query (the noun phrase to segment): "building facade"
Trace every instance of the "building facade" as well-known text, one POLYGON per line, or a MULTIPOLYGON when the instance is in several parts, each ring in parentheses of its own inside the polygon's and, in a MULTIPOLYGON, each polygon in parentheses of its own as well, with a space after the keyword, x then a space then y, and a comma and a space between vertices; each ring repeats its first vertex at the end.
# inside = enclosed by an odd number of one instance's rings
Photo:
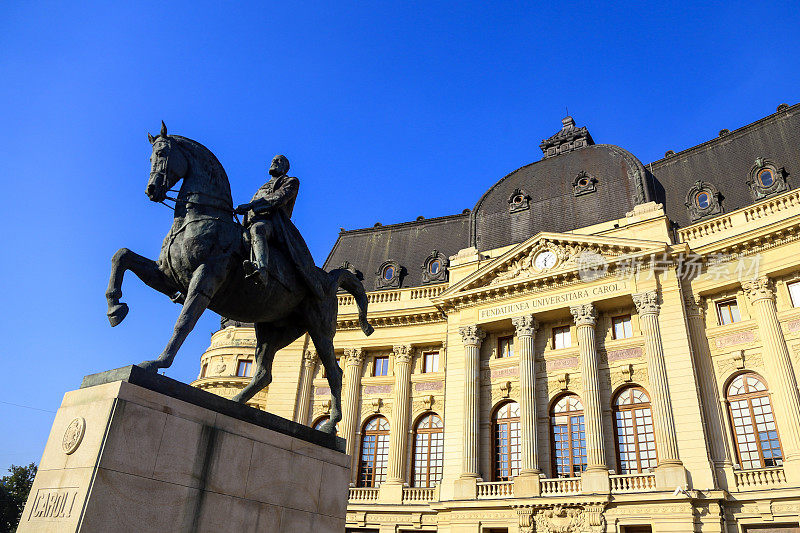
MULTIPOLYGON (((800 189, 800 105, 781 105, 775 114, 699 145, 645 165, 622 147, 598 144, 568 116, 557 133, 540 144, 543 158, 498 180, 471 209, 456 215, 341 232, 324 268, 349 267, 360 275, 369 292, 369 319, 377 330, 368 338, 361 333, 352 296, 340 294, 336 352, 344 372, 343 419, 337 427, 353 460, 346 530, 364 532, 522 533, 527 532, 799 532, 800 512, 800 189)), ((312 344, 303 337, 276 355, 271 385, 252 400, 253 405, 314 427, 327 419, 331 395, 312 344)), ((255 339, 251 327, 224 321, 201 360, 201 373, 194 385, 230 398, 248 381, 255 339)))

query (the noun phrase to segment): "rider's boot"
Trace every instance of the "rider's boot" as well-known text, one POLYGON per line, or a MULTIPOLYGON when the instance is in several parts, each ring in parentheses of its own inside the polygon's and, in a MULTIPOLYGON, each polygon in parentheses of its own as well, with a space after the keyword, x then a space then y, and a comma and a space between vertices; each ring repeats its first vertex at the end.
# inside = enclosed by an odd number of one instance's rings
POLYGON ((266 286, 269 278, 268 272, 267 270, 268 252, 265 248, 262 252, 262 256, 260 261, 255 261, 247 260, 243 261, 243 268, 245 273, 245 277, 248 278, 256 277, 262 284, 266 286))

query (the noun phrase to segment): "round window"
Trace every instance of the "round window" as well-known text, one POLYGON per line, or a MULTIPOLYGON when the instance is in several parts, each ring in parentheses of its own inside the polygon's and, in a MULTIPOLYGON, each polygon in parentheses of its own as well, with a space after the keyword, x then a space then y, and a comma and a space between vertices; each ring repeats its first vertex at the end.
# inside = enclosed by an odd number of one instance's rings
POLYGON ((441 266, 441 261, 437 259, 433 259, 429 264, 428 269, 429 273, 433 274, 437 274, 440 270, 441 266))
POLYGON ((513 204, 518 205, 523 203, 524 199, 523 195, 519 194, 517 195, 515 195, 512 200, 513 204))
POLYGON ((760 184, 764 187, 769 187, 773 185, 774 181, 774 177, 772 171, 769 169, 764 169, 759 172, 758 177, 760 184))
POLYGON ((581 187, 586 187, 589 185, 589 181, 588 178, 582 178, 578 181, 578 185, 581 187))
POLYGON ((699 192, 696 196, 696 203, 699 208, 704 209, 708 208, 711 202, 710 195, 706 192, 699 192))
POLYGON ((393 279, 395 275, 395 269, 392 265, 385 267, 383 271, 383 278, 388 281, 393 279))

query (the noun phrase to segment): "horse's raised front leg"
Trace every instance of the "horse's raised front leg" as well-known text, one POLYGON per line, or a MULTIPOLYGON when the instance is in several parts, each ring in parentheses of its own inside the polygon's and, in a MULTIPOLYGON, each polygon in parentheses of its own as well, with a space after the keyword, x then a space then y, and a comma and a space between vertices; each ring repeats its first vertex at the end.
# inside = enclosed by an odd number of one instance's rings
POLYGON ((255 329, 256 337, 255 366, 252 380, 232 400, 242 403, 246 402, 272 382, 272 366, 276 352, 290 344, 306 331, 302 326, 291 325, 280 327, 265 323, 255 323, 255 329))
POLYGON ((126 248, 120 248, 112 258, 112 268, 108 287, 105 295, 107 299, 108 307, 107 315, 112 327, 118 325, 126 316, 129 310, 128 305, 119 301, 122 296, 122 286, 125 271, 130 270, 148 286, 171 297, 175 296, 179 289, 160 271, 156 262, 133 252, 126 248))
POLYGON ((146 370, 155 372, 160 368, 167 368, 171 366, 175 356, 188 335, 193 329, 201 315, 205 311, 214 295, 222 284, 227 273, 229 260, 221 259, 215 262, 206 263, 197 268, 193 274, 185 299, 183 307, 174 327, 173 333, 164 350, 157 359, 145 361, 138 365, 146 370))

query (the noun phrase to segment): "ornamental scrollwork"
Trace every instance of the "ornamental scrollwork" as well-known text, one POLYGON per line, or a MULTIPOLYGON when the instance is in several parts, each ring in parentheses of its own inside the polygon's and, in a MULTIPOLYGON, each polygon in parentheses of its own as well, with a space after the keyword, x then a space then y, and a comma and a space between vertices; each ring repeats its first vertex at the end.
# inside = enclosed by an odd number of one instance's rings
POLYGON ((361 366, 365 358, 365 351, 361 348, 358 347, 354 348, 345 348, 344 353, 346 365, 361 366))
POLYGON ((750 301, 755 302, 761 300, 774 298, 774 292, 772 282, 768 277, 764 276, 752 280, 742 281, 741 285, 750 301))
POLYGON ((307 368, 312 368, 315 364, 317 358, 317 354, 316 350, 312 349, 304 350, 303 357, 303 365, 307 368))
POLYGON ((412 347, 409 345, 396 345, 393 347, 393 351, 395 358, 395 363, 404 363, 408 364, 411 362, 413 354, 412 347))
POLYGON ((512 318, 512 323, 515 328, 517 337, 526 336, 534 336, 540 325, 533 315, 525 315, 518 317, 512 318))
POLYGON ((473 325, 471 326, 466 326, 459 328, 459 332, 462 336, 462 340, 465 345, 472 345, 480 347, 481 344, 486 335, 484 331, 477 326, 473 325))
POLYGON ((554 268, 560 269, 579 266, 579 261, 584 254, 594 257, 603 257, 603 249, 597 245, 578 243, 557 244, 544 238, 528 252, 519 258, 512 261, 506 266, 505 270, 501 272, 489 284, 496 284, 518 278, 528 278, 542 273, 534 267, 535 258, 543 251, 551 251, 559 259, 554 268))
POLYGON ((685 198, 685 205, 688 209, 691 221, 694 222, 701 219, 719 214, 723 212, 722 204, 723 196, 713 184, 700 180, 698 180, 693 187, 690 188, 685 198))
POLYGON ((786 172, 784 168, 778 168, 775 163, 769 160, 760 157, 755 160, 755 164, 750 170, 747 182, 746 182, 750 189, 753 200, 758 201, 767 197, 787 191, 789 187, 786 180, 786 172))
POLYGON ((649 291, 633 294, 631 295, 639 316, 651 314, 656 315, 660 312, 660 305, 658 296, 658 292, 654 290, 655 291, 649 291))
POLYGON ((593 304, 579 304, 581 305, 570 306, 570 311, 573 317, 576 326, 594 326, 597 321, 597 311, 593 304))

